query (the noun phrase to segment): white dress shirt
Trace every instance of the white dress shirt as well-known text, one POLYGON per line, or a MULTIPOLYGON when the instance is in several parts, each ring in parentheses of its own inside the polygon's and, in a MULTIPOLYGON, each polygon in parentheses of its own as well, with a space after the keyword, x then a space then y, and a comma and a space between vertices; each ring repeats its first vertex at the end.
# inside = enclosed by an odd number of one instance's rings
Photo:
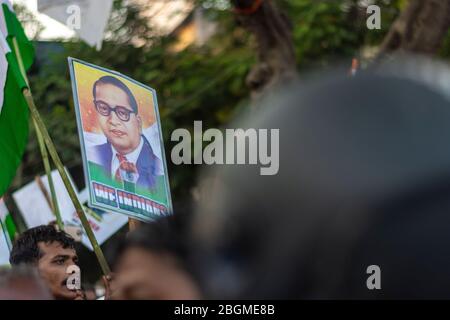
MULTIPOLYGON (((141 136, 140 141, 140 142, 138 146, 135 150, 128 154, 124 155, 127 159, 128 162, 133 163, 137 168, 137 161, 142 150, 144 141, 143 140, 141 136)), ((117 156, 117 152, 111 143, 112 150, 113 156, 112 154, 111 171, 112 177, 114 177, 118 168, 119 168, 120 164, 120 162, 117 156)))

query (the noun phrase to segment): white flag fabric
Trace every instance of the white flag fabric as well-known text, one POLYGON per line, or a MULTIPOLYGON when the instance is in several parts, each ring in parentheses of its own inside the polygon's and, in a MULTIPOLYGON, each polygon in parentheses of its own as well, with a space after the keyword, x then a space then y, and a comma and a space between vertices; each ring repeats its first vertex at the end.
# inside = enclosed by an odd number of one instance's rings
POLYGON ((4 202, 3 198, 0 198, 0 221, 4 221, 6 217, 9 213, 7 208, 4 202))
MULTIPOLYGON (((4 35, 6 36, 8 33, 6 23, 4 16, 3 10, 0 10, 0 32, 4 35)), ((0 5, 1 5, 5 4, 12 12, 13 10, 13 8, 9 0, 0 0, 0 5)))
POLYGON ((102 45, 104 34, 112 9, 113 0, 38 0, 38 11, 52 18, 65 25, 76 32, 79 37, 92 47, 96 47, 99 51, 102 45))
POLYGON ((11 244, 7 230, 6 226, 4 226, 3 222, 4 222, 7 215, 9 214, 7 209, 6 206, 1 198, 0 199, 0 266, 9 265, 9 259, 11 244))
MULTIPOLYGON (((6 41, 5 35, 6 34, 1 31, 0 32, 0 115, 2 110, 4 98, 4 90, 6 82, 8 66, 7 57, 6 59, 6 54, 10 52, 10 49, 6 41)), ((0 22, 2 19, 2 17, 0 17, 0 22)))
POLYGON ((0 227, 0 267, 2 266, 9 265, 9 261, 10 251, 9 245, 7 240, 8 240, 6 232, 0 227))

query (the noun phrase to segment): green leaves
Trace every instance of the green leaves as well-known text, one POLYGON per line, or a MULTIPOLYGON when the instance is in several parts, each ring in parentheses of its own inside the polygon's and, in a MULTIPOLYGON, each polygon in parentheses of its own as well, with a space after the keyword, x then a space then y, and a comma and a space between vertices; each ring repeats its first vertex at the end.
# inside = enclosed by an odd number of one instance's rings
MULTIPOLYGON (((56 47, 37 54, 45 60, 31 78, 31 85, 37 103, 64 162, 70 167, 81 167, 81 162, 69 74, 67 68, 67 56, 71 56, 124 73, 152 87, 157 90, 167 156, 174 144, 170 141, 170 133, 177 128, 192 129, 194 120, 202 120, 205 128, 224 127, 240 110, 248 107, 249 92, 245 83, 246 76, 256 61, 254 40, 245 30, 238 26, 232 11, 224 7, 219 0, 197 0, 198 4, 207 8, 205 16, 217 23, 216 34, 202 47, 191 46, 180 52, 174 52, 173 47, 177 40, 176 34, 163 38, 157 37, 144 16, 138 14, 145 9, 138 6, 125 6, 125 0, 116 0, 103 51, 98 52, 81 42, 55 43, 56 47)), ((292 24, 299 69, 326 66, 336 59, 347 59, 350 67, 350 60, 364 45, 379 44, 398 12, 403 0, 378 0, 374 2, 382 7, 383 30, 375 32, 369 31, 365 26, 366 12, 357 0, 322 1, 318 0, 280 0, 276 1, 286 12, 292 24)), ((196 167, 174 166, 168 163, 174 200, 189 194, 195 181, 196 167)), ((43 172, 35 139, 32 133, 24 166, 24 182, 31 180, 35 175, 43 172)))

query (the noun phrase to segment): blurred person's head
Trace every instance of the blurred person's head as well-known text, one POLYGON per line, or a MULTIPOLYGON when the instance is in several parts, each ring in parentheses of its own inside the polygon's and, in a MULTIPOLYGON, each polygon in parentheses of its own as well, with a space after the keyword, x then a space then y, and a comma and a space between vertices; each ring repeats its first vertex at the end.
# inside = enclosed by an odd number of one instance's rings
POLYGON ((111 76, 103 76, 94 83, 93 89, 94 103, 97 111, 100 126, 107 139, 118 153, 125 155, 135 150, 139 145, 141 137, 142 127, 142 123, 141 118, 138 113, 138 107, 137 102, 130 89, 120 80, 111 76))
POLYGON ((116 250, 115 254, 114 273, 115 271, 114 285, 117 289, 114 299, 140 299, 175 300, 198 299, 200 295, 195 282, 189 270, 187 255, 187 243, 183 242, 182 231, 173 217, 168 217, 142 226, 129 234, 116 250))
POLYGON ((48 225, 42 225, 28 230, 23 233, 15 240, 10 256, 10 262, 13 267, 24 264, 36 267, 39 273, 46 283, 56 299, 80 299, 81 293, 77 291, 69 290, 67 286, 67 279, 71 275, 67 273, 69 267, 78 264, 78 257, 75 248, 75 243, 73 239, 63 231, 57 230, 54 226, 48 225))
POLYGON ((51 300, 52 296, 48 288, 45 283, 39 275, 37 270, 34 267, 26 265, 22 265, 11 268, 0 268, 0 300, 51 300))
POLYGON ((325 75, 290 88, 234 127, 241 128, 280 129, 280 166, 278 175, 261 176, 258 165, 223 166, 214 171, 209 197, 198 210, 193 229, 203 292, 210 298, 450 298, 450 123, 450 73, 447 67, 432 64, 427 60, 402 60, 385 68, 360 74, 355 78, 348 78, 345 72, 325 75), (369 290, 366 282, 371 275, 366 270, 372 264, 381 268, 381 290, 369 290))

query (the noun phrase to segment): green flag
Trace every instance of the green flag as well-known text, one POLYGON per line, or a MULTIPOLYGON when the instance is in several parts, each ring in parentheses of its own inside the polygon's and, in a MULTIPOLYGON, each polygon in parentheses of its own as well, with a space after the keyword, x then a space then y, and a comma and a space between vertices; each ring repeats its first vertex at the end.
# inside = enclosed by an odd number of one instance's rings
POLYGON ((16 16, 9 1, 5 0, 0 0, 1 5, 0 16, 0 138, 0 168, 0 197, 4 194, 12 181, 21 162, 28 138, 28 118, 29 114, 26 102, 22 94, 22 89, 27 86, 25 79, 22 76, 20 69, 19 61, 15 54, 15 48, 18 47, 23 63, 24 69, 28 70, 32 64, 34 59, 34 51, 32 43, 28 40, 23 29, 16 16))

